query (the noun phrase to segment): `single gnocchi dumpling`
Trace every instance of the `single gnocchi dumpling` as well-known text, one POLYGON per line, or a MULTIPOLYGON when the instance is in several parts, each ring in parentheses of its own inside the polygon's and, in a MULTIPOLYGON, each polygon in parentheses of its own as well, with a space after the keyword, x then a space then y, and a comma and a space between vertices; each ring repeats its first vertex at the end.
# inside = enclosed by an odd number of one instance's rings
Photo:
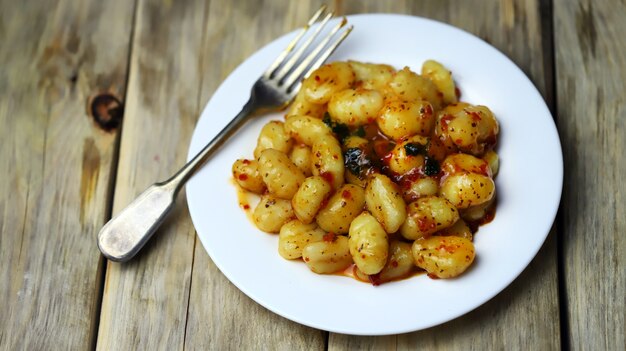
POLYGON ((257 194, 262 194, 266 187, 260 174, 258 168, 258 164, 256 160, 238 159, 232 166, 233 177, 238 184, 240 186, 244 189, 257 194))
POLYGON ((293 116, 286 121, 284 125, 285 130, 290 136, 298 142, 311 147, 315 141, 327 136, 332 136, 332 131, 323 121, 317 118, 309 116, 293 116))
POLYGON ((302 252, 302 256, 304 261, 311 271, 320 274, 332 274, 344 270, 350 266, 353 262, 349 247, 348 237, 339 235, 329 234, 321 241, 310 243, 306 245, 302 252))
POLYGON ((431 80, 412 71, 407 67, 405 67, 396 73, 389 86, 395 95, 399 98, 406 101, 427 101, 436 109, 440 109, 443 102, 442 96, 435 85, 431 80))
POLYGON ((352 221, 349 231, 349 242, 350 252, 355 263, 361 272, 370 275, 379 273, 386 264, 388 255, 388 241, 387 234, 381 224, 370 213, 364 212, 352 221))
POLYGON ((390 178, 381 174, 375 174, 369 181, 365 191, 365 203, 368 210, 381 224, 387 233, 395 233, 406 219, 406 205, 396 184, 392 182, 390 178))
POLYGON ((383 64, 364 63, 356 61, 348 61, 355 74, 355 83, 356 85, 366 89, 374 89, 383 92, 388 89, 388 85, 391 81, 396 71, 393 67, 383 64))
POLYGON ((304 223, 310 223, 314 221, 315 217, 321 208, 324 207, 324 203, 332 192, 332 186, 320 176, 313 176, 305 179, 292 199, 292 205, 297 218, 304 223))
POLYGON ((285 153, 289 153, 293 145, 293 141, 285 130, 283 122, 277 121, 269 121, 262 129, 257 140, 257 146, 254 151, 255 158, 258 158, 263 150, 271 148, 285 153))
POLYGON ((344 234, 348 233, 352 221, 362 212, 365 202, 365 195, 364 191, 361 187, 350 184, 345 184, 334 193, 329 199, 327 203, 318 213, 316 219, 319 226, 326 231, 338 234, 344 234))
POLYGON ((328 102, 334 94, 351 87, 355 79, 355 75, 349 64, 345 62, 333 62, 322 66, 310 74, 302 83, 302 88, 304 96, 309 103, 320 104, 324 104, 328 102))
POLYGON ((480 174, 468 172, 459 172, 445 178, 440 189, 441 196, 446 199, 459 209, 464 209, 485 203, 491 200, 495 193, 495 184, 490 177, 480 174))
POLYGON ((339 188, 344 182, 344 162, 343 153, 339 141, 332 136, 326 134, 312 144, 312 171, 313 175, 317 175, 322 177, 328 181, 333 187, 335 189, 339 188))
POLYGON ((459 214, 456 208, 450 202, 443 198, 435 196, 429 196, 418 199, 408 205, 406 221, 401 226, 400 231, 403 237, 410 240, 414 240, 428 237, 433 233, 451 226, 459 219, 459 214))
POLYGON ((293 209, 289 200, 285 200, 268 194, 262 196, 253 213, 253 220, 256 226, 263 231, 270 233, 278 233, 282 226, 294 217, 293 209))
POLYGON ((376 90, 358 88, 356 89, 346 89, 334 95, 328 104, 328 113, 333 120, 351 127, 358 126, 370 123, 374 121, 383 105, 383 95, 376 90))
POLYGON ((416 240, 413 244, 412 251, 416 266, 426 270, 430 277, 439 278, 452 278, 457 276, 464 272, 471 264, 474 260, 475 256, 475 251, 473 243, 466 238, 454 236, 434 236, 427 239, 416 240))
POLYGON ((399 140, 402 138, 418 134, 424 136, 429 136, 435 123, 435 118, 432 105, 427 101, 421 100, 409 101, 405 101, 398 99, 388 99, 382 108, 376 121, 379 128, 383 134, 394 140, 399 140))
POLYGON ((494 147, 496 143, 499 130, 499 125, 492 112, 486 106, 468 106, 453 114, 446 114, 441 117, 440 121, 440 132, 443 137, 451 142, 461 151, 478 156, 482 155, 488 150, 494 147))
POLYGON ((434 60, 428 60, 423 63, 421 73, 424 76, 428 78, 434 83, 437 88, 443 95, 443 102, 446 104, 452 104, 457 102, 458 98, 455 84, 451 72, 440 63, 434 60))

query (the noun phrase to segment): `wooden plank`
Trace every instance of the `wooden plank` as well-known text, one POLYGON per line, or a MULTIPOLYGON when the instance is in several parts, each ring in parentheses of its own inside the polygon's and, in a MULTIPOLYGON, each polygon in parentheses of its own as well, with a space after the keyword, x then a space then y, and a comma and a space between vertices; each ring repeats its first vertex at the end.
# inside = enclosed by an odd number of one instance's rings
POLYGON ((0 188, 0 295, 5 300, 0 305, 0 349, 15 350, 61 349, 65 350, 86 349, 92 346, 95 334, 102 281, 102 261, 95 241, 97 233, 108 216, 112 174, 115 166, 118 133, 116 128, 106 131, 87 114, 88 97, 100 92, 99 116, 114 120, 121 116, 119 105, 103 98, 108 93, 118 97, 124 97, 133 6, 133 1, 84 1, 79 4, 73 1, 4 1, 0 3, 0 129, 0 168, 3 172, 0 188))
MULTIPOLYGON (((493 299, 473 312, 442 325, 418 332, 396 336, 374 337, 356 337, 331 333, 329 337, 329 350, 366 349, 408 350, 417 348, 455 350, 507 349, 512 347, 522 349, 558 349, 560 345, 556 242, 554 229, 546 243, 532 263, 515 282, 493 299)), ((368 1, 338 1, 336 5, 343 13, 374 12, 394 12, 411 14, 430 18, 449 23, 466 30, 484 39, 502 51, 522 68, 548 100, 550 106, 552 96, 551 41, 541 38, 551 38, 550 29, 542 19, 539 1, 525 0, 513 1, 509 0, 493 2, 473 1, 454 2, 450 1, 390 2, 368 1)))
MULTIPOLYGON (((201 48, 206 1, 174 1, 142 0, 138 2, 130 65, 130 73, 114 201, 113 212, 117 213, 153 182, 166 179, 184 164, 189 142, 199 110, 197 102, 200 86, 201 48)), ((97 345, 98 350, 179 349, 183 347, 195 236, 185 203, 183 193, 172 212, 151 240, 133 260, 124 264, 108 262, 97 345)))
MULTIPOLYGON (((326 333, 297 324, 272 313, 251 300, 230 283, 219 271, 210 259, 198 240, 195 251, 185 346, 189 349, 242 350, 277 349, 290 350, 324 350, 326 333)), ((256 0, 233 2, 212 2, 209 7, 209 13, 206 23, 203 56, 203 81, 200 99, 201 107, 207 102, 213 92, 232 70, 255 51, 275 38, 304 24, 311 15, 321 5, 321 1, 301 1, 297 2, 269 1, 260 6, 256 0)))
POLYGON ((573 350, 626 350, 626 259, 626 214, 623 176, 626 172, 625 144, 626 136, 626 100, 623 95, 626 88, 626 42, 623 37, 626 30, 626 4, 622 1, 559 1, 554 2, 558 120, 564 147, 564 156, 568 171, 565 175, 562 209, 562 245, 566 303, 569 331, 566 341, 573 350))

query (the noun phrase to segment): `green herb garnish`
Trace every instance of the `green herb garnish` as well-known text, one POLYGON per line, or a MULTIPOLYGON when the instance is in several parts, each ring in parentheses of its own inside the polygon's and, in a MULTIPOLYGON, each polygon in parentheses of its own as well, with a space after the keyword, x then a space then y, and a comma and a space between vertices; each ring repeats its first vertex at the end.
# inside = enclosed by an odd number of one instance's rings
POLYGON ((331 119, 330 115, 326 112, 322 121, 328 126, 341 142, 342 141, 350 134, 350 131, 347 125, 340 123, 335 122, 331 119))
POLYGON ((359 137, 365 137, 365 130, 363 126, 360 126, 355 130, 354 135, 355 135, 359 137))
POLYGON ((438 161, 433 158, 426 158, 425 162, 424 173, 424 174, 428 176, 432 176, 437 175, 440 171, 440 166, 438 161))
POLYGON ((411 156, 415 156, 426 153, 426 150, 424 146, 418 143, 406 143, 404 147, 407 155, 411 156))
POLYGON ((371 166, 371 161, 363 150, 355 147, 347 149, 344 153, 344 163, 346 167, 349 171, 360 179, 363 179, 364 175, 364 171, 371 166))

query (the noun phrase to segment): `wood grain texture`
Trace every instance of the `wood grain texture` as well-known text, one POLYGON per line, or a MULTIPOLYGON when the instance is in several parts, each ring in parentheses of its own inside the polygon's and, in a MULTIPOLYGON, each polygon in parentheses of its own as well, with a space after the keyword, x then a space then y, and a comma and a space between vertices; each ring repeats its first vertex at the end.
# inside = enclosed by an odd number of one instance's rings
POLYGON ((102 281, 105 264, 97 250, 95 236, 112 212, 119 211, 152 182, 165 178, 183 164, 198 114, 217 87, 240 62, 272 39, 301 25, 323 1, 253 0, 202 0, 70 1, 0 0, 0 180, 0 294, 5 300, 0 307, 0 350, 89 349, 95 345, 99 350, 150 349, 305 349, 309 350, 524 349, 626 350, 625 198, 620 176, 625 172, 626 66, 626 4, 623 0, 379 1, 335 0, 329 4, 341 13, 382 12, 404 13, 433 18, 470 31, 498 48, 522 68, 542 93, 549 106, 555 107, 565 158, 565 180, 558 239, 554 229, 532 264, 503 292, 473 312, 442 325, 414 333, 379 337, 358 337, 335 334, 304 327, 271 313, 245 296, 220 273, 195 237, 183 193, 170 217, 139 256, 128 264, 106 263, 106 280, 102 281), (94 109, 103 117, 123 118, 123 128, 104 128, 89 116, 91 97, 109 94, 125 107, 106 99, 94 109), (562 314, 566 319, 559 322, 557 263, 562 269, 562 314), (561 262, 557 262, 557 246, 562 252, 561 262))
MULTIPOLYGON (((281 317, 265 309, 247 297, 224 277, 210 259, 198 240, 195 251, 185 346, 186 349, 217 350, 323 350, 325 346, 325 332, 305 327, 281 317)), ((202 89, 200 104, 204 106, 212 94, 230 72, 251 54, 280 35, 302 26, 322 3, 315 1, 286 2, 282 1, 265 1, 262 7, 254 0, 236 2, 216 1, 210 3, 205 31, 206 35, 203 46, 202 89)))
MULTIPOLYGON (((117 130, 104 131, 87 113, 86 104, 91 94, 108 92, 116 96, 124 96, 133 4, 126 1, 84 1, 78 4, 72 1, 0 1, 0 126, 0 174, 0 295, 4 300, 0 305, 0 349, 15 350, 68 349, 87 349, 92 345, 98 316, 102 262, 95 241, 98 230, 106 220, 117 145, 117 130)), ((116 111, 107 111, 106 105, 99 111, 106 115, 116 111)))
MULTIPOLYGON (((121 143, 113 212, 118 212, 129 203, 142 191, 157 180, 164 180, 185 163, 188 145, 198 113, 197 99, 200 86, 200 55, 206 1, 174 1, 140 0, 137 5, 127 99, 121 143)), ((182 194, 173 211, 139 255, 126 264, 108 262, 97 345, 98 350, 128 350, 183 349, 195 235, 182 194)))
POLYGON ((562 207, 563 221, 563 239, 562 243, 569 346, 575 350, 626 350, 626 262, 624 258, 626 254, 626 200, 623 177, 626 172, 625 143, 626 133, 626 42, 623 37, 626 32, 626 4, 622 1, 559 1, 554 2, 555 28, 558 123, 564 147, 564 156, 566 168, 562 207))
MULTIPOLYGON (((484 305, 466 315, 439 326, 413 333, 394 336, 374 337, 356 337, 330 333, 328 350, 372 349, 409 350, 417 348, 451 350, 518 349, 558 349, 560 345, 560 334, 556 244, 554 228, 542 249, 524 272, 508 288, 484 305)), ((542 23, 539 1, 491 1, 489 2, 478 1, 398 2, 359 1, 337 1, 336 5, 343 13, 376 12, 387 12, 404 13, 431 18, 462 28, 486 40, 504 53, 523 69, 547 99, 552 97, 551 51, 544 52, 546 45, 550 49, 551 42, 545 43, 542 38, 550 38, 551 32, 542 23)))

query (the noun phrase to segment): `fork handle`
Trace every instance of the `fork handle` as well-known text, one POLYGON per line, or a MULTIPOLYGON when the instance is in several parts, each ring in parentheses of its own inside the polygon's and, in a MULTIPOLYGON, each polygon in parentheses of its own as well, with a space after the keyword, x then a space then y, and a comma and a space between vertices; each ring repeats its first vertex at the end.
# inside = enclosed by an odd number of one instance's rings
POLYGON ((256 98, 252 95, 242 109, 211 141, 188 162, 173 176, 165 182, 167 183, 171 182, 176 184, 176 191, 180 190, 182 186, 208 158, 211 154, 215 151, 247 121, 249 116, 252 115, 256 108, 256 98))
POLYGON ((103 227, 98 235, 98 246, 103 255, 112 261, 125 262, 132 258, 145 244, 156 230, 163 222, 173 205, 177 195, 182 187, 186 182, 209 157, 215 151, 235 132, 240 128, 256 108, 254 94, 236 116, 197 154, 169 179, 164 182, 154 184, 139 195, 136 199, 113 218, 103 227))

